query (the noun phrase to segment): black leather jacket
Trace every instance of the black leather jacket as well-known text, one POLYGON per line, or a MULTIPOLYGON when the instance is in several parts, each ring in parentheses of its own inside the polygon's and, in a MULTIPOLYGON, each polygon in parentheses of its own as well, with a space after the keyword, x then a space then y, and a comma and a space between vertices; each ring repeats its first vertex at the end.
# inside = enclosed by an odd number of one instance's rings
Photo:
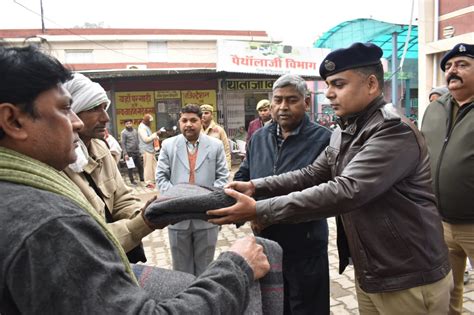
POLYGON ((328 147, 311 165, 299 170, 275 176, 252 180, 256 188, 256 196, 282 196, 257 201, 257 220, 263 226, 275 223, 295 223, 338 215, 338 244, 341 273, 346 266, 350 255, 353 259, 356 278, 364 292, 374 293, 401 290, 436 282, 449 274, 448 252, 443 237, 442 226, 431 185, 430 164, 425 142, 419 131, 405 117, 401 117, 390 104, 385 104, 381 96, 371 103, 364 112, 348 120, 343 129, 337 128, 333 133, 328 147))

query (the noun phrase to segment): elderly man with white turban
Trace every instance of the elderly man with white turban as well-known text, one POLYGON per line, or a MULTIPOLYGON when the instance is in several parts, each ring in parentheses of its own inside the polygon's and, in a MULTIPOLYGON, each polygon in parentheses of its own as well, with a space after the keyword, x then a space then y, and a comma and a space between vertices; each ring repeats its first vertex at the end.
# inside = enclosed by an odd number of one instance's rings
POLYGON ((65 169, 65 173, 80 189, 95 209, 106 221, 110 229, 120 242, 131 262, 146 261, 141 243, 142 238, 152 232, 150 225, 146 222, 141 214, 141 203, 132 193, 131 189, 126 186, 115 161, 103 139, 106 131, 106 125, 109 121, 109 117, 106 111, 110 103, 105 91, 98 83, 94 83, 90 79, 79 73, 75 73, 72 80, 65 83, 64 87, 72 95, 72 109, 83 122, 85 126, 78 132, 82 142, 80 147, 76 151, 78 158, 76 162, 65 169))

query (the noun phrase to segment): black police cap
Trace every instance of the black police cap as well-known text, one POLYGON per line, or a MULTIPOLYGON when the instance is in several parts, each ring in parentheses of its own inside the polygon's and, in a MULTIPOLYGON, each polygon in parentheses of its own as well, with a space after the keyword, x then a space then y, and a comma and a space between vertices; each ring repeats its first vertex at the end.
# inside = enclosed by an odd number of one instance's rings
POLYGON ((362 43, 358 42, 351 45, 350 47, 338 49, 333 51, 327 55, 321 64, 319 69, 320 75, 324 80, 329 76, 337 73, 351 69, 374 65, 381 63, 380 59, 384 53, 381 48, 371 43, 362 43))
POLYGON ((445 66, 448 60, 456 56, 467 56, 473 58, 474 58, 474 45, 471 45, 463 43, 458 43, 460 44, 455 45, 452 50, 445 54, 442 59, 440 65, 442 71, 445 71, 445 66))

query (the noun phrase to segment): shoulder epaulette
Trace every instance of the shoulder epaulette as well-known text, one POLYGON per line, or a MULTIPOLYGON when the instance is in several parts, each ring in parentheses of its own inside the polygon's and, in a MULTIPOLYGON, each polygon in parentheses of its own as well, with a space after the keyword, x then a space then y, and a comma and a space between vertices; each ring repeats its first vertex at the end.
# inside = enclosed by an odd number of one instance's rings
POLYGON ((401 117, 399 113, 397 108, 391 103, 388 103, 381 107, 381 111, 385 121, 400 121, 401 119, 401 117))

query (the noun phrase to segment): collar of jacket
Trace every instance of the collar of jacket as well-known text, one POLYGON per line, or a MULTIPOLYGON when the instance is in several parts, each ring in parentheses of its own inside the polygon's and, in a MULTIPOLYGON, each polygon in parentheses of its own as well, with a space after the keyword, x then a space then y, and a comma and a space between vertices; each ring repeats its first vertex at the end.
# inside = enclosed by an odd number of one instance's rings
POLYGON ((433 103, 437 103, 443 107, 449 113, 451 112, 451 108, 453 104, 452 102, 456 102, 456 101, 450 93, 446 93, 433 102, 433 103))
POLYGON ((274 122, 272 118, 269 118, 271 119, 265 122, 263 122, 263 121, 260 117, 259 119, 261 126, 262 127, 263 127, 270 124, 274 122))
MULTIPOLYGON (((292 131, 292 135, 296 135, 300 134, 305 125, 309 122, 309 116, 305 113, 303 118, 299 125, 292 131)), ((277 122, 272 120, 272 121, 269 125, 265 126, 264 127, 264 128, 268 128, 270 133, 276 136, 277 132, 277 122)))
POLYGON ((89 156, 88 163, 86 166, 84 166, 83 170, 89 174, 91 174, 101 163, 100 161, 106 156, 109 151, 109 150, 106 145, 105 142, 99 139, 92 139, 91 142, 90 146, 88 149, 89 156))
POLYGON ((214 120, 211 120, 210 124, 209 125, 205 130, 204 127, 205 126, 202 126, 203 130, 206 135, 210 133, 216 126, 217 125, 214 120))
POLYGON ((474 102, 474 100, 464 104, 463 106, 459 106, 459 104, 450 93, 447 93, 445 94, 433 102, 436 103, 437 103, 444 107, 448 112, 449 113, 450 113, 453 105, 454 104, 458 105, 460 108, 461 109, 468 106, 473 104, 474 102))
POLYGON ((339 117, 335 120, 340 127, 343 132, 353 135, 365 122, 372 114, 376 110, 386 103, 383 98, 383 93, 381 95, 375 98, 365 109, 358 113, 352 114, 343 118, 339 117))
MULTIPOLYGON (((452 118, 452 110, 453 106, 460 106, 457 102, 451 94, 452 93, 446 93, 433 102, 433 104, 437 104, 445 109, 446 113, 448 130, 450 130, 453 123, 452 118)), ((462 106, 459 107, 459 110, 457 114, 457 117, 462 116, 473 108, 474 108, 474 101, 469 102, 471 103, 467 103, 462 106)))
MULTIPOLYGON (((196 142, 197 143, 201 146, 207 145, 206 138, 209 137, 209 136, 202 132, 201 131, 196 142)), ((180 134, 175 137, 178 137, 176 143, 178 145, 182 145, 186 146, 188 141, 184 135, 182 134, 180 134)))

